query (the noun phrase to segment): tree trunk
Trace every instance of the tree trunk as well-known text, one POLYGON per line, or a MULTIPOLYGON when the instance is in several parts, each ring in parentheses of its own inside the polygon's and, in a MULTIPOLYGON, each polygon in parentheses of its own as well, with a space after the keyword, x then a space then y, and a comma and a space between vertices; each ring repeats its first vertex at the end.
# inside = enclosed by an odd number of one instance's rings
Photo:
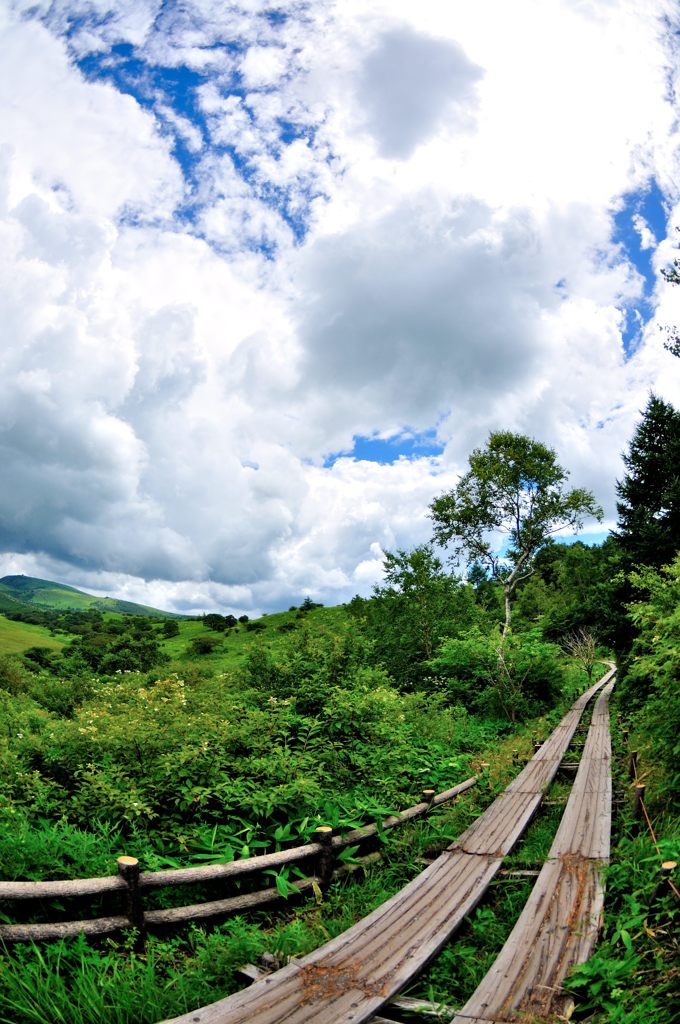
POLYGON ((502 636, 505 637, 509 631, 511 626, 511 593, 510 588, 504 587, 505 617, 502 636))

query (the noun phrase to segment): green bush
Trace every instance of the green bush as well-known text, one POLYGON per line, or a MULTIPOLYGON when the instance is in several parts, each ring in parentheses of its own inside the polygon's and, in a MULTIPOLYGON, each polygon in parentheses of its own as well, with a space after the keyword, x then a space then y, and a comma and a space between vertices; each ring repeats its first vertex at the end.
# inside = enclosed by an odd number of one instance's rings
POLYGON ((440 647, 437 656, 428 663, 430 669, 444 684, 449 698, 474 712, 503 714, 512 722, 546 710, 553 705, 564 684, 565 678, 560 649, 555 645, 543 640, 538 629, 520 634, 508 633, 504 639, 498 632, 484 633, 476 626, 457 637, 445 640, 440 647))

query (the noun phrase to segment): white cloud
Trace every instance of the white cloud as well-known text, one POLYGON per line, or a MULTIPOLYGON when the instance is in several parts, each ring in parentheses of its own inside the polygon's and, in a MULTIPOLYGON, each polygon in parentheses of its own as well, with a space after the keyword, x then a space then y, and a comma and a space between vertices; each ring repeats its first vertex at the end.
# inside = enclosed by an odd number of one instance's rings
POLYGON ((178 168, 173 164, 152 117, 141 110, 133 99, 104 84, 88 83, 67 62, 65 46, 34 20, 3 26, 0 14, 3 60, 0 75, 0 125, 4 139, 10 140, 17 159, 12 198, 19 198, 23 181, 30 177, 45 190, 56 190, 79 209, 107 217, 115 216, 124 206, 135 210, 137 214, 155 218, 170 216, 181 195, 182 185, 178 168))
MULTIPOLYGON (((623 352, 621 310, 640 299, 644 279, 611 240, 622 196, 655 178, 678 212, 675 114, 666 89, 676 56, 661 16, 674 14, 668 4, 538 2, 471 4, 389 2, 290 3, 280 24, 258 3, 170 5, 63 0, 43 5, 16 4, 0 16, 2 130, 9 145, 0 154, 0 444, 5 485, 0 500, 1 565, 160 606, 252 612, 296 604, 306 593, 328 603, 346 599, 378 580, 383 552, 428 539, 427 504, 463 470, 469 451, 498 426, 528 432, 555 446, 574 483, 591 486, 611 517, 620 457, 650 387, 679 402, 678 362, 665 352, 656 322, 648 326, 632 359, 623 352), (436 429, 444 454, 383 465, 344 457, 324 467, 323 456, 352 449, 354 435, 392 436, 406 429, 436 429), (119 41, 131 45, 145 69, 145 107, 102 81, 86 80, 73 62, 89 53, 106 64, 119 41), (198 120, 154 76, 159 66, 192 69, 198 120), (189 182, 169 149, 175 131, 195 158, 189 182)), ((658 323, 680 323, 680 288, 658 285, 658 323)), ((633 223, 658 267, 674 254, 639 216, 633 223)))
POLYGON ((449 125, 457 123, 463 128, 471 124, 476 101, 474 87, 481 75, 480 69, 474 66, 457 43, 425 36, 408 27, 390 28, 383 33, 365 59, 357 87, 357 101, 364 107, 366 124, 376 139, 381 156, 407 158, 419 143, 429 137, 448 112, 449 125))

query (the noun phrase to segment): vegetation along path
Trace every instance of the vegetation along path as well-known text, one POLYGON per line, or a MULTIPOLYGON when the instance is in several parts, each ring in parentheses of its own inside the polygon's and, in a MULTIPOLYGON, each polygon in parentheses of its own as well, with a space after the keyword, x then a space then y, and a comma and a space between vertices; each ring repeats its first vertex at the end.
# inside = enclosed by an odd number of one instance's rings
POLYGON ((590 698, 613 677, 614 669, 582 695, 516 779, 446 851, 406 887, 361 921, 314 952, 255 982, 250 988, 205 1007, 176 1018, 165 1024, 301 1024, 314 1021, 359 1023, 370 1019, 437 953, 471 910, 475 907, 535 813, 550 782, 554 778, 590 698))

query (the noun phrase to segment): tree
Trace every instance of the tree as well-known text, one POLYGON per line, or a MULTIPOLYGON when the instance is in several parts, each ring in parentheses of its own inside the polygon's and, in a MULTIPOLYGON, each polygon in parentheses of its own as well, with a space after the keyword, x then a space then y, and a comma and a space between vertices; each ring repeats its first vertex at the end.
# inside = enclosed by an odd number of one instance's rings
POLYGON ((484 616, 475 610, 472 589, 444 571, 444 566, 428 543, 408 551, 402 549, 384 554, 384 583, 373 588, 373 597, 368 600, 357 597, 348 606, 351 613, 362 621, 364 629, 372 644, 376 662, 383 665, 402 689, 418 688, 430 674, 427 661, 432 658, 442 637, 453 635, 484 616))
POLYGON ((492 432, 485 447, 474 450, 469 458, 470 468, 454 489, 436 498, 430 506, 434 527, 434 538, 442 546, 452 545, 454 558, 463 556, 487 566, 492 577, 503 586, 505 608, 504 637, 510 629, 513 597, 518 585, 533 573, 533 558, 555 533, 566 528, 579 529, 585 516, 602 517, 602 511, 591 492, 582 488, 567 489, 566 484, 568 473, 557 463, 555 451, 527 436, 508 432, 492 432), (499 542, 499 534, 508 537, 504 548, 499 542))
POLYGON ((200 635, 193 638, 187 648, 187 653, 198 655, 207 655, 213 653, 216 649, 222 645, 222 640, 218 637, 206 635, 200 635))
POLYGON ((679 804, 678 773, 678 760, 680 756, 680 553, 671 563, 660 570, 647 567, 631 575, 637 599, 628 607, 637 632, 633 647, 633 654, 623 686, 626 705, 640 708, 635 725, 648 737, 653 748, 655 762, 659 761, 663 771, 661 782, 671 803, 679 804))
POLYGON ((565 651, 578 662, 587 674, 590 684, 597 659, 596 639, 592 632, 582 627, 563 637, 562 645, 565 651))
POLYGON ((374 595, 393 606, 399 604, 407 613, 407 620, 412 623, 415 641, 421 660, 433 658, 435 642, 438 638, 437 628, 442 618, 446 598, 450 593, 452 581, 444 574, 442 562, 434 555, 431 545, 420 545, 411 551, 399 550, 395 553, 385 552, 384 571, 385 586, 375 586, 374 595))
POLYGON ((630 565, 649 565, 660 567, 670 562, 680 547, 680 413, 670 404, 652 394, 630 443, 629 450, 623 457, 627 472, 622 481, 617 484, 618 502, 618 526, 616 535, 620 549, 630 565))
POLYGON ((456 637, 445 639, 428 667, 444 682, 449 699, 461 703, 476 714, 501 713, 513 722, 545 710, 552 705, 564 682, 564 671, 559 659, 559 648, 543 639, 537 630, 502 637, 497 629, 486 634, 475 626, 456 637))
POLYGON ((210 613, 203 616, 203 625, 208 629, 217 632, 224 632, 227 627, 227 622, 225 617, 218 613, 210 613))

